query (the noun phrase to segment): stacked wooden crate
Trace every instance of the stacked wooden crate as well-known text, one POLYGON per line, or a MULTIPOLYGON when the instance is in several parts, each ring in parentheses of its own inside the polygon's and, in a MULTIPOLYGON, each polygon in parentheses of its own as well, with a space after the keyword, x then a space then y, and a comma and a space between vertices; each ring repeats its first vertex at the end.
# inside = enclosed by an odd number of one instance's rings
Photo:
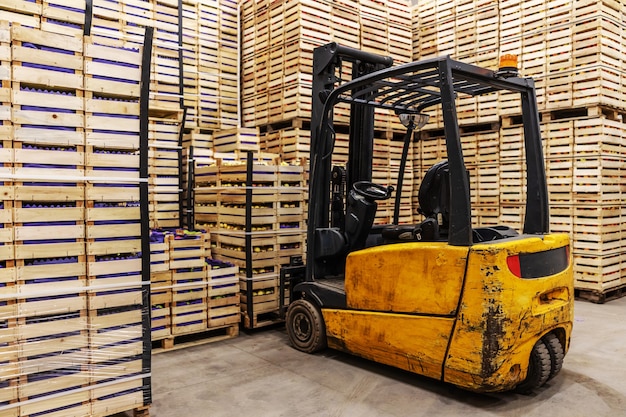
POLYGON ((206 277, 206 248, 207 240, 204 234, 190 238, 169 239, 169 262, 172 273, 172 302, 171 306, 172 328, 172 335, 195 333, 208 329, 207 300, 208 291, 206 277))
MULTIPOLYGON (((384 55, 391 55, 397 64, 408 62, 412 59, 410 12, 407 2, 402 0, 387 2, 360 0, 341 2, 299 0, 294 2, 246 1, 242 2, 242 117, 244 126, 259 126, 261 150, 281 155, 283 161, 299 161, 310 156, 310 134, 312 61, 314 48, 333 41, 342 45, 384 55), (329 27, 325 22, 334 22, 329 27)), ((339 126, 336 142, 337 154, 334 163, 345 164, 347 156, 349 105, 341 104, 336 107, 334 120, 339 126)), ((398 170, 390 172, 384 164, 393 159, 391 153, 402 148, 392 141, 390 148, 379 146, 379 157, 374 176, 385 184, 396 184, 398 170)), ((384 142, 403 129, 396 116, 376 110, 376 141, 384 142)), ((386 223, 392 214, 391 202, 379 204, 377 223, 386 223)), ((351 63, 344 62, 341 73, 342 82, 351 80, 351 63)), ((412 178, 407 178, 404 189, 406 202, 410 202, 412 178)), ((411 210, 406 210, 401 218, 404 223, 412 220, 411 210)))
MULTIPOLYGON (((294 2, 244 1, 242 5, 243 38, 242 45, 242 115, 244 126, 259 126, 262 132, 279 138, 278 146, 286 147, 288 155, 308 153, 307 134, 292 129, 308 129, 307 123, 310 119, 311 109, 312 60, 314 48, 333 41, 345 46, 362 49, 384 55, 392 55, 397 63, 409 62, 411 58, 410 15, 408 4, 401 0, 389 2, 362 1, 336 2, 299 0, 294 2), (334 22, 331 27, 321 22, 334 22)), ((381 112, 377 117, 380 130, 402 130, 395 116, 381 112)), ((335 121, 347 125, 349 121, 349 113, 347 105, 338 105, 335 121)), ((351 79, 351 66, 344 62, 342 77, 344 81, 351 79)), ((282 152, 282 149, 265 149, 271 152, 282 152)))
MULTIPOLYGON (((434 1, 421 1, 413 11, 413 34, 418 37, 414 58, 419 59, 448 53, 463 61, 496 69, 496 55, 503 53, 518 54, 521 75, 534 77, 536 84, 551 209, 551 229, 572 234, 577 293, 596 302, 622 292, 626 284, 626 265, 623 260, 624 253, 622 215, 624 204, 622 173, 626 166, 623 138, 626 134, 624 85, 626 81, 626 65, 621 52, 626 45, 626 23, 621 2, 588 1, 538 0, 532 2, 508 1, 497 4, 459 1, 445 4, 434 1), (472 33, 474 48, 465 49, 468 34, 472 33), (476 28, 465 32, 468 21, 476 28)), ((477 172, 485 174, 485 182, 479 177, 472 188, 479 192, 474 200, 474 218, 482 224, 493 224, 492 214, 498 222, 522 229, 525 203, 525 180, 519 95, 502 93, 489 99, 457 98, 461 132, 477 130, 475 137, 464 144, 464 153, 476 162, 477 172), (481 155, 485 142, 495 146, 495 155, 481 155), (494 157, 499 169, 494 171, 481 169, 494 157), (499 195, 493 193, 497 184, 499 195)), ((431 111, 431 120, 426 127, 426 136, 439 139, 422 142, 415 152, 427 161, 427 148, 441 154, 441 110, 431 111)))
POLYGON ((170 349, 184 336, 203 334, 208 341, 216 339, 215 331, 225 332, 229 338, 238 335, 238 323, 240 322, 238 268, 230 263, 212 259, 209 243, 209 233, 199 232, 188 232, 180 230, 173 232, 153 230, 151 234, 151 286, 152 340, 159 341, 164 349, 170 349))
POLYGON ((241 291, 241 308, 244 326, 248 328, 260 327, 275 322, 280 305, 279 286, 279 266, 289 264, 292 256, 302 257, 304 253, 304 170, 302 166, 275 165, 255 163, 251 157, 246 163, 217 165, 197 168, 195 195, 197 228, 206 227, 211 229, 211 248, 214 258, 232 263, 239 267, 239 276, 241 291))
POLYGON ((179 205, 180 193, 179 174, 180 148, 178 144, 179 133, 182 128, 182 112, 181 108, 178 24, 178 2, 112 2, 100 0, 93 2, 93 13, 90 31, 102 44, 116 44, 120 43, 129 48, 134 48, 141 43, 141 34, 146 26, 155 27, 155 37, 152 51, 150 77, 150 94, 149 145, 150 149, 149 174, 150 226, 155 228, 162 227, 176 227, 180 225, 179 205))
POLYGON ((172 293, 172 273, 170 269, 169 244, 169 239, 167 233, 152 230, 150 238, 150 296, 151 318, 151 341, 164 339, 172 336, 172 322, 171 315, 172 293))
POLYGON ((239 109, 239 16, 237 2, 232 0, 183 0, 182 5, 182 65, 183 89, 181 90, 187 112, 185 127, 200 132, 234 128, 240 126, 239 109))
POLYGON ((180 210, 181 188, 181 147, 179 143, 181 132, 183 128, 183 112, 179 110, 173 111, 157 111, 153 108, 150 112, 149 125, 149 164, 148 168, 149 182, 150 228, 175 228, 180 226, 181 221, 180 210))
POLYGON ((81 0, 70 0, 64 1, 58 0, 34 2, 23 0, 17 0, 15 1, 4 1, 0 4, 0 8, 2 15, 2 20, 20 24, 27 27, 36 28, 51 32, 63 34, 80 35, 84 34, 85 24, 85 2, 81 0))
POLYGON ((0 413, 8 416, 77 414, 100 416, 131 410, 143 413, 150 401, 149 368, 146 325, 148 314, 142 295, 144 287, 140 253, 142 248, 139 162, 139 94, 141 51, 97 45, 90 39, 0 23, 1 115, 3 140, 1 148, 3 192, 1 215, 0 344, 3 370, 0 374, 0 413), (111 123, 119 127, 114 131, 110 130, 111 123))
POLYGON ((151 69, 150 132, 151 136, 150 183, 150 199, 151 227, 177 227, 181 225, 181 188, 185 182, 176 180, 181 176, 180 166, 182 155, 180 140, 182 131, 200 134, 209 134, 217 130, 239 127, 239 81, 238 4, 231 0, 154 0, 142 2, 130 1, 115 2, 96 0, 93 4, 92 32, 104 39, 117 39, 122 37, 129 46, 141 39, 136 35, 146 26, 156 27, 151 69))

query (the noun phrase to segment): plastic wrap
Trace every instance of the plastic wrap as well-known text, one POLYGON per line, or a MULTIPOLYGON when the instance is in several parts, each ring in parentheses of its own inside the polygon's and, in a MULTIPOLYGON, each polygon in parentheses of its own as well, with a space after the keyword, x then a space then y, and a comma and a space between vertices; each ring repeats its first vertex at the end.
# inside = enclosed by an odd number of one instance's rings
MULTIPOLYGON (((147 210, 147 201, 140 202, 140 187, 147 187, 147 178, 139 178, 139 107, 136 97, 125 95, 118 98, 110 91, 103 100, 94 89, 102 79, 91 83, 92 90, 83 89, 88 76, 97 75, 98 53, 106 53, 104 65, 115 66, 109 55, 119 55, 118 72, 125 72, 124 77, 137 77, 133 83, 117 81, 125 87, 139 83, 139 72, 125 64, 131 61, 138 67, 142 54, 114 48, 95 48, 90 40, 13 25, 7 29, 11 46, 11 90, 6 97, 11 110, 10 119, 0 120, 0 126, 11 124, 10 132, 1 143, 0 154, 2 199, 0 203, 0 415, 41 417, 104 416, 139 408, 150 403, 150 336, 149 275, 141 256, 144 242, 142 238, 142 209, 147 210)), ((42 18, 49 27, 56 16, 77 17, 81 11, 68 2, 63 5, 43 1, 42 18)), ((0 48, 5 38, 5 27, 0 24, 0 48)), ((3 106, 5 94, 0 91, 3 106)))

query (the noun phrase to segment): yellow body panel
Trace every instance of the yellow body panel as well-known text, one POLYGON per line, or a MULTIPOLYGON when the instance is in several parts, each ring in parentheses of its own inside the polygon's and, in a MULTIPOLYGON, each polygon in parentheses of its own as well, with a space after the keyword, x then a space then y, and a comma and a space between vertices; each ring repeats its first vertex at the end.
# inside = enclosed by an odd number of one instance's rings
POLYGON ((350 352, 369 359, 430 377, 441 379, 442 365, 454 319, 449 318, 417 317, 408 315, 365 312, 327 309, 323 309, 322 312, 326 327, 326 331, 329 347, 350 352), (428 340, 428 343, 420 343, 421 340, 428 340))
POLYGON ((351 253, 346 260, 345 287, 347 307, 352 309, 394 312, 445 315, 455 315, 462 285, 468 251, 468 247, 454 247, 441 242, 425 243, 414 242, 375 247, 351 253))
POLYGON ((508 270, 507 257, 514 254, 540 252, 569 245, 569 236, 562 234, 541 236, 523 236, 477 244, 469 248, 449 246, 445 243, 406 243, 382 246, 351 253, 347 260, 345 285, 347 310, 322 309, 329 346, 383 363, 442 380, 476 391, 498 391, 512 388, 526 378, 531 350, 538 339, 555 329, 567 352, 573 319, 573 275, 571 254, 568 269, 549 277, 523 279, 515 276, 508 270))
POLYGON ((494 391, 512 388, 526 378, 531 350, 537 340, 550 331, 557 328, 565 351, 568 349, 573 320, 573 307, 574 297, 572 259, 570 254, 569 268, 552 276, 533 279, 522 279, 512 275, 507 266, 507 257, 512 254, 540 252, 569 245, 569 237, 563 233, 538 237, 526 236, 522 239, 514 239, 474 245, 470 252, 463 298, 445 367, 444 380, 471 389, 483 391, 494 391))

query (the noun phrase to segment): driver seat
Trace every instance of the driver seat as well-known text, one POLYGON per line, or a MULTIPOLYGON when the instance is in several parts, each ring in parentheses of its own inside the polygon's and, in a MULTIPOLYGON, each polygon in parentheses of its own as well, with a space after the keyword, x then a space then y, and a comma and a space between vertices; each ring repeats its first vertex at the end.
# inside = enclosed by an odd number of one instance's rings
POLYGON ((420 186, 418 194, 419 207, 418 212, 427 218, 416 228, 415 233, 416 239, 430 241, 439 240, 441 236, 447 234, 449 222, 450 198, 450 190, 449 167, 447 160, 443 160, 432 166, 427 172, 420 186))
POLYGON ((442 236, 447 234, 449 221, 450 191, 448 161, 444 160, 432 166, 427 172, 420 186, 418 194, 419 207, 418 212, 426 216, 426 219, 420 224, 416 226, 410 225, 393 225, 382 230, 382 236, 385 241, 390 242, 401 242, 409 240, 428 241, 433 241, 440 240, 442 236))
POLYGON ((377 208, 377 203, 364 197, 353 190, 350 190, 347 197, 345 225, 345 232, 348 248, 348 253, 356 250, 363 249, 366 245, 367 238, 374 222, 377 208))

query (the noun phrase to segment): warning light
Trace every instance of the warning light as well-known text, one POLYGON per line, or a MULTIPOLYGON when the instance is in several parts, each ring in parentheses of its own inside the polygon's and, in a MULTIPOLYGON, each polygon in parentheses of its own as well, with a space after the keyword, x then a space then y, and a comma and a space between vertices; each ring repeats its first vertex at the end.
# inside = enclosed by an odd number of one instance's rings
POLYGON ((496 72, 496 76, 504 78, 515 77, 519 75, 517 66, 518 62, 518 57, 514 54, 505 54, 500 57, 500 62, 498 71, 496 72))

